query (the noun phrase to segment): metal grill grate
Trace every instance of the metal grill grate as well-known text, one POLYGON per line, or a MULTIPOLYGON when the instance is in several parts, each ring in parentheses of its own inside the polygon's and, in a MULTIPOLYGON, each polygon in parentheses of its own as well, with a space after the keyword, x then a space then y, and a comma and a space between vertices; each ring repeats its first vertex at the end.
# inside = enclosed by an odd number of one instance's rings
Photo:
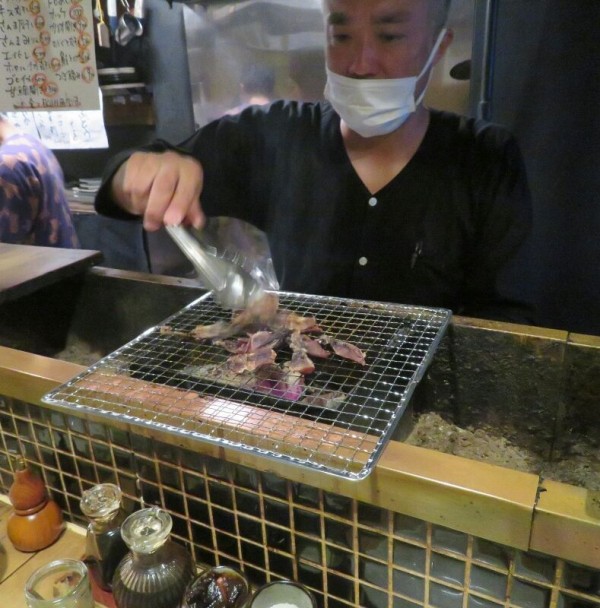
MULTIPOLYGON (((198 326, 229 320, 228 313, 220 309, 207 294, 106 357, 80 375, 46 395, 44 402, 66 408, 92 411, 97 415, 121 418, 130 423, 151 426, 170 432, 260 453, 352 479, 361 479, 370 472, 401 416, 416 385, 426 370, 450 320, 451 313, 447 310, 389 304, 282 292, 279 307, 303 316, 314 316, 325 334, 358 346, 366 355, 366 366, 333 355, 325 359, 315 359, 316 372, 305 377, 289 374, 284 383, 252 373, 233 374, 226 370, 230 353, 214 342, 190 339, 190 333, 198 326)), ((291 351, 284 347, 278 350, 277 363, 281 365, 291 357, 291 351)))

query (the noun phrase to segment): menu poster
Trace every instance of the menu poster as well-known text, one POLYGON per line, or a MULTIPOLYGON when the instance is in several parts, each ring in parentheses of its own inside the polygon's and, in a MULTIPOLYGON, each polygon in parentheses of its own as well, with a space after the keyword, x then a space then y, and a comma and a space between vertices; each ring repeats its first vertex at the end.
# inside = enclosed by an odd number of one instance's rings
POLYGON ((46 146, 52 149, 75 149, 108 148, 109 146, 101 109, 88 111, 17 112, 7 112, 7 117, 10 122, 21 130, 39 138, 46 146))
POLYGON ((95 110, 99 109, 98 87, 94 43, 94 25, 91 0, 1 0, 0 5, 0 111, 95 110))

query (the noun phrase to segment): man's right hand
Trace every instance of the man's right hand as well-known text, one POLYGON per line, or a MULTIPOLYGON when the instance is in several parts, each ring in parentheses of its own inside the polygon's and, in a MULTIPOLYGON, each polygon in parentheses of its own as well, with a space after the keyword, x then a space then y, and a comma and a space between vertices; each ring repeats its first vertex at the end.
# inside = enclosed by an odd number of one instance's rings
POLYGON ((164 224, 175 224, 186 223, 200 229, 205 223, 205 217, 201 209, 199 199, 203 184, 203 170, 199 162, 193 158, 173 151, 158 153, 136 152, 119 168, 112 180, 112 197, 125 210, 135 215, 143 216, 144 229, 151 231, 157 230, 164 224))

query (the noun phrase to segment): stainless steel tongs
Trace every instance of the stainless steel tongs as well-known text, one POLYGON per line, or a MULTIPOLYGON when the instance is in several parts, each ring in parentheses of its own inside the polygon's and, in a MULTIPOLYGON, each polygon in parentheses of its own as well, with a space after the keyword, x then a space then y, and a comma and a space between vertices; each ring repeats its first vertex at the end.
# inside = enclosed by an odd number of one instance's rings
POLYGON ((191 262, 208 289, 212 290, 216 302, 224 308, 233 310, 244 309, 252 302, 256 301, 264 295, 264 291, 256 279, 240 265, 220 257, 210 252, 184 227, 180 225, 167 225, 166 230, 184 254, 191 262))

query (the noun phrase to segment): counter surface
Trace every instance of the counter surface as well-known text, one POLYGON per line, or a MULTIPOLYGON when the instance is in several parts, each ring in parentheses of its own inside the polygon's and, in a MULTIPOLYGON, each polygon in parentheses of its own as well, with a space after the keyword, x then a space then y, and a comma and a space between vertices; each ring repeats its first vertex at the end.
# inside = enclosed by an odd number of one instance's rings
POLYGON ((6 244, 0 243, 0 303, 28 294, 41 287, 49 285, 83 270, 101 261, 103 256, 99 251, 6 244))

